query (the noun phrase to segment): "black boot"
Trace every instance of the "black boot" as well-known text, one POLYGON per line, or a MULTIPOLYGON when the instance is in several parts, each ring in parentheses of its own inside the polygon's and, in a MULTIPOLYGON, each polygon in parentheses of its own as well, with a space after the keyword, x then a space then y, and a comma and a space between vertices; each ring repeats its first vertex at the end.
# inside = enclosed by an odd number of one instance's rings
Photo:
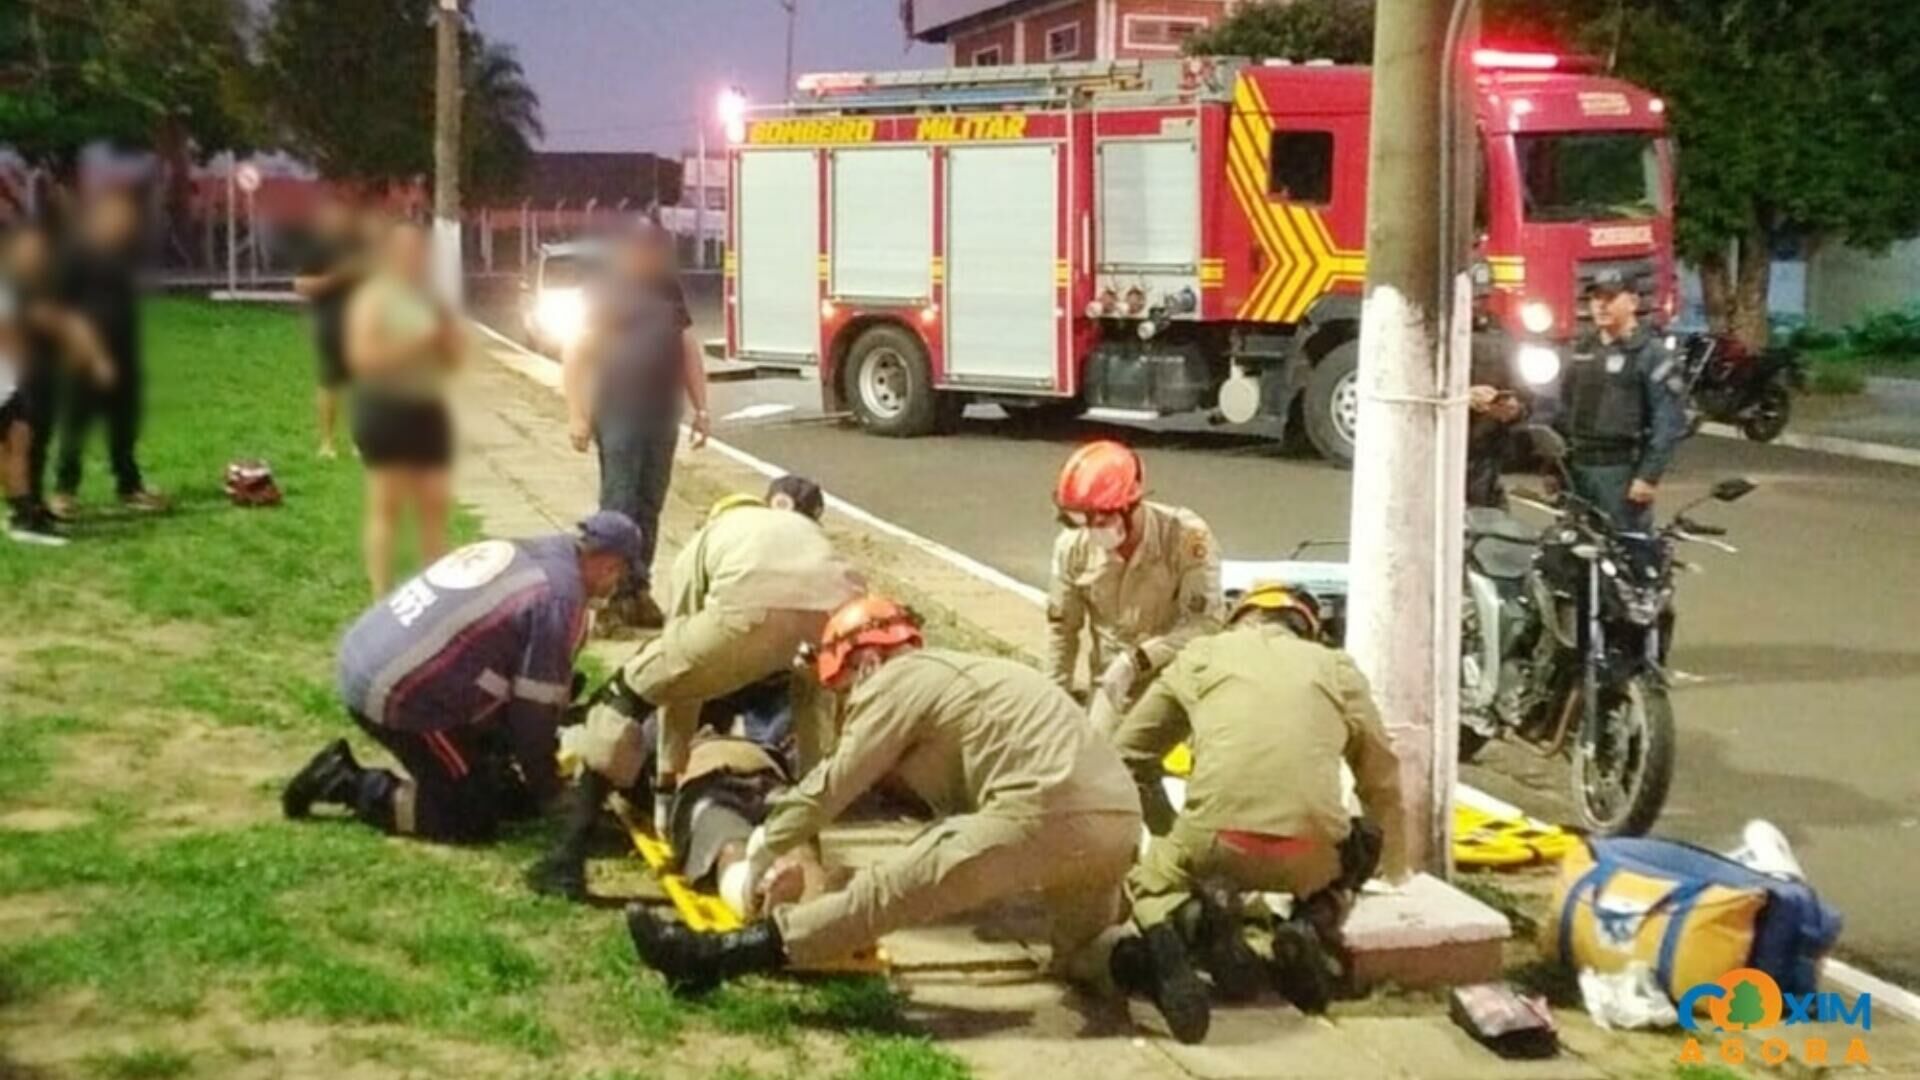
POLYGON ((320 752, 288 783, 282 794, 283 812, 288 819, 299 819, 307 817, 315 803, 353 806, 362 769, 354 759, 348 741, 339 738, 320 752))
POLYGON ((695 931, 677 920, 657 913, 642 905, 629 905, 626 916, 630 935, 642 964, 661 973, 674 993, 701 994, 716 988, 720 983, 747 974, 777 970, 786 964, 785 948, 776 925, 769 919, 759 920, 739 930, 715 933, 695 931))
POLYGON ((572 794, 560 839, 551 851, 527 870, 525 880, 534 891, 546 895, 559 896, 577 902, 587 900, 586 873, 586 854, 610 787, 606 778, 589 769, 584 771, 572 794))
POLYGON ((1246 941, 1237 895, 1229 893, 1216 894, 1212 889, 1202 889, 1173 916, 1172 922, 1179 930, 1184 941, 1191 945, 1201 966, 1211 978, 1215 989, 1224 1001, 1244 1002, 1256 999, 1267 980, 1266 966, 1246 941))
POLYGON ((1116 943, 1109 962, 1112 977, 1123 991, 1152 1000, 1176 1040, 1186 1045, 1203 1041, 1210 1025, 1210 1006, 1206 987, 1192 968, 1178 933, 1171 924, 1162 923, 1144 931, 1139 937, 1127 937, 1116 943))
POLYGON ((1337 969, 1320 936, 1309 922, 1302 919, 1291 919, 1276 925, 1273 941, 1273 977, 1278 991, 1305 1014, 1323 1014, 1333 998, 1338 979, 1337 969))

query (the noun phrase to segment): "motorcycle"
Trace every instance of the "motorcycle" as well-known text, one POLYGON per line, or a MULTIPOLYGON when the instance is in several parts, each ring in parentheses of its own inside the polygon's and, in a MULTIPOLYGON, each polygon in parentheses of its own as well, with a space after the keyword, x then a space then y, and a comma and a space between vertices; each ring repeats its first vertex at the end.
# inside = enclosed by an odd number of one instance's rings
POLYGON ((1793 391, 1804 387, 1806 379, 1804 364, 1797 352, 1789 348, 1750 349, 1730 334, 1697 333, 1687 338, 1683 355, 1690 427, 1693 431, 1708 419, 1736 425, 1749 440, 1765 443, 1777 438, 1787 427, 1791 413, 1793 391))
MULTIPOLYGON (((1706 501, 1734 502, 1756 489, 1751 481, 1736 477, 1717 483, 1707 495, 1685 506, 1652 535, 1624 532, 1603 512, 1572 494, 1563 481, 1557 503, 1516 491, 1513 500, 1556 515, 1543 532, 1500 510, 1474 509, 1467 512, 1466 593, 1463 604, 1460 757, 1469 761, 1493 738, 1510 738, 1551 756, 1568 755, 1571 793, 1582 825, 1594 833, 1635 836, 1649 829, 1662 810, 1672 778, 1676 738, 1665 663, 1674 628, 1673 598, 1676 545, 1698 543, 1734 554, 1723 528, 1694 520, 1688 513, 1706 501)), ((1561 468, 1566 450, 1556 433, 1534 430, 1535 452, 1550 467, 1561 468)))

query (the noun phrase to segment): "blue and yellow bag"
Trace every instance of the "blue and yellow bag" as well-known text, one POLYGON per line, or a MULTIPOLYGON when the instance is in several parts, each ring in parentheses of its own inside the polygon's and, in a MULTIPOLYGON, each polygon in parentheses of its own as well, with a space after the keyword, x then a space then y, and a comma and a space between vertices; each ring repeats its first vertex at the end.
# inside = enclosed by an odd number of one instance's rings
POLYGON ((1786 993, 1806 993, 1816 989, 1819 962, 1838 937, 1842 920, 1804 883, 1776 879, 1713 852, 1674 841, 1646 838, 1589 839, 1565 857, 1551 910, 1555 915, 1541 926, 1542 945, 1575 970, 1619 971, 1635 960, 1647 964, 1666 993, 1676 1000, 1689 988, 1742 966, 1767 971, 1786 993))

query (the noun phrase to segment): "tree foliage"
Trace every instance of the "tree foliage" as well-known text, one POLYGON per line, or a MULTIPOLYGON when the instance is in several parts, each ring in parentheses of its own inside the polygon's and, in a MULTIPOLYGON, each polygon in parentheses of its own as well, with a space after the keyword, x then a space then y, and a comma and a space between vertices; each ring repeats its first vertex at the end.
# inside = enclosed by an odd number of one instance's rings
MULTIPOLYGON (((375 185, 406 181, 431 172, 435 55, 433 0, 277 0, 262 42, 262 79, 284 142, 328 175, 375 185)), ((482 193, 510 188, 524 170, 534 140, 541 135, 538 99, 509 47, 489 42, 470 26, 463 30, 463 107, 464 181, 482 193)))
MULTIPOLYGON (((1677 247, 1701 269, 1712 314, 1751 342, 1766 336, 1765 296, 1772 241, 1783 235, 1833 239, 1874 249, 1920 230, 1920 98, 1920 4, 1907 0, 1486 0, 1483 20, 1488 38, 1555 42, 1598 56, 1617 74, 1663 95, 1679 149, 1677 247)), ((1191 47, 1207 53, 1362 61, 1370 55, 1372 4, 1366 0, 1299 0, 1246 5, 1191 47)))
POLYGON ((1293 60, 1329 59, 1339 63, 1364 63, 1372 56, 1373 0, 1296 0, 1286 3, 1255 3, 1243 5, 1228 19, 1187 39, 1186 50, 1197 55, 1236 56, 1293 60))
POLYGON ((256 114, 248 92, 250 65, 247 48, 250 12, 244 0, 17 0, 0 6, 0 139, 36 163, 66 170, 86 145, 103 140, 133 147, 160 149, 169 156, 206 155, 246 143, 254 131, 256 114))

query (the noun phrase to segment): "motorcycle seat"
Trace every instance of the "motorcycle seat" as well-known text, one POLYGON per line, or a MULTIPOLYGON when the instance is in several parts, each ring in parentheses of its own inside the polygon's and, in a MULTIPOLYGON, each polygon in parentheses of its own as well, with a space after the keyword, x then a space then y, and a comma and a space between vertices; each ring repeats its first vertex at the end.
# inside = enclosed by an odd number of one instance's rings
POLYGON ((1476 508, 1467 510, 1466 520, 1468 536, 1467 555, 1473 567, 1486 577, 1511 580, 1524 577, 1532 567, 1538 533, 1522 522, 1499 510, 1476 508))
POLYGON ((1473 506, 1465 511, 1465 523, 1468 535, 1472 537, 1492 536, 1506 540, 1531 545, 1537 541, 1540 532, 1503 510, 1473 506))

